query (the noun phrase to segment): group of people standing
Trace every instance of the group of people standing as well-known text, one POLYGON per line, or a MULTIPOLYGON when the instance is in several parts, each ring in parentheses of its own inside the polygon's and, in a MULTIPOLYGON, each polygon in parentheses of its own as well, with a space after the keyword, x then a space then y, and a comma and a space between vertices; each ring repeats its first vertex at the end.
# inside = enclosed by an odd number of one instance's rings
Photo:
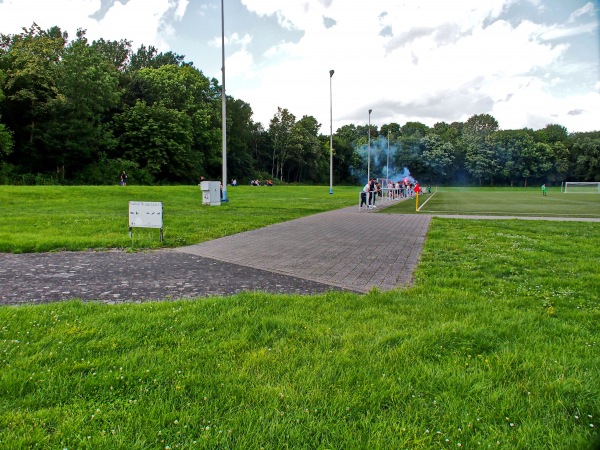
MULTIPOLYGON (((422 190, 418 182, 411 182, 408 180, 404 180, 396 182, 396 183, 389 181, 385 189, 388 191, 388 197, 391 199, 397 199, 411 197, 416 193, 421 193, 422 190)), ((361 194, 360 208, 366 205, 367 209, 376 208, 377 199, 383 196, 383 190, 380 183, 374 177, 365 184, 361 194)), ((430 187, 428 192, 431 192, 430 187)))
POLYGON ((397 199, 401 198, 412 197, 415 193, 419 193, 423 192, 418 182, 411 182, 408 180, 403 180, 405 181, 391 182, 388 185, 389 197, 392 199, 397 199))
POLYGON ((380 183, 374 178, 370 179, 372 180, 368 180, 361 193, 361 198, 360 207, 367 206, 367 209, 376 208, 376 202, 378 197, 382 197, 382 192, 380 183))

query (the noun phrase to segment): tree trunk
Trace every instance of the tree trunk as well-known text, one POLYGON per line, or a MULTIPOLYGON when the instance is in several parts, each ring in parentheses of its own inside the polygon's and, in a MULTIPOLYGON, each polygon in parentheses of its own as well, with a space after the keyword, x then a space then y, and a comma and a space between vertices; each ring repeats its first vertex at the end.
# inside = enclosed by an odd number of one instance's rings
POLYGON ((271 178, 275 178, 275 167, 276 165, 275 160, 276 162, 275 154, 275 150, 273 150, 272 160, 271 177, 271 178))
POLYGON ((34 113, 35 107, 35 100, 32 100, 32 111, 31 109, 32 115, 31 126, 29 142, 32 143, 33 141, 33 137, 35 125, 34 113))

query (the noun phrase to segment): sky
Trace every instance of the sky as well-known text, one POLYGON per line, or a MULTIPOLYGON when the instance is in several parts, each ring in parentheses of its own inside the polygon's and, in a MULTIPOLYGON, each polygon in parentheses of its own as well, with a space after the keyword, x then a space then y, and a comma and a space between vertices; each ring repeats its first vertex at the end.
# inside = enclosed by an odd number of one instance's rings
MULTIPOLYGON (((267 127, 280 106, 299 119, 306 115, 316 117, 324 135, 346 124, 381 126, 390 123, 421 122, 431 127, 438 122, 464 122, 474 114, 492 114, 502 129, 542 128, 549 124, 563 125, 569 132, 600 131, 600 0, 224 0, 225 82, 227 94, 250 104, 256 121, 267 127)), ((222 81, 221 0, 0 0, 0 34, 15 34, 35 22, 44 29, 57 26, 74 38, 78 28, 86 29, 88 38, 111 40, 129 39, 136 50, 142 44, 182 55, 207 76, 222 81)))

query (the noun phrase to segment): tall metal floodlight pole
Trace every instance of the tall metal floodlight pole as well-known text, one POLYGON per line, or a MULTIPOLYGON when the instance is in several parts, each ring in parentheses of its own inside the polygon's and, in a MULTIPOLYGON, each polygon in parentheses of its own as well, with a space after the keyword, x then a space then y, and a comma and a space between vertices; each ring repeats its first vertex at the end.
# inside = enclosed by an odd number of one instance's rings
POLYGON ((332 78, 334 73, 334 69, 329 71, 330 77, 330 189, 329 193, 333 195, 333 155, 332 132, 332 78))
POLYGON ((388 129, 387 143, 388 147, 387 152, 387 162, 386 177, 389 183, 389 165, 390 147, 390 130, 388 129))
POLYGON ((222 201, 228 201, 227 194, 227 154, 226 131, 226 101, 225 78, 225 49, 224 26, 224 0, 221 0, 221 14, 222 36, 222 183, 223 187, 222 196, 222 201))
POLYGON ((370 133, 370 118, 372 111, 372 109, 369 109, 368 114, 369 112, 368 121, 368 178, 367 182, 369 182, 371 180, 370 173, 370 140, 371 142, 370 133))

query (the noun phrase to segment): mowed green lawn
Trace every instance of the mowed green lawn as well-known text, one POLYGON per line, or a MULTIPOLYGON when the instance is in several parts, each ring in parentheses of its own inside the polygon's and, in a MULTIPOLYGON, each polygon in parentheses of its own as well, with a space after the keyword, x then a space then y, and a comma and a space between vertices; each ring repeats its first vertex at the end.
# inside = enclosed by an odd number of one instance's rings
MULTIPOLYGON (((113 305, 79 301, 0 308, 0 449, 198 449, 371 449, 492 448, 515 449, 591 449, 600 425, 600 254, 600 223, 433 218, 412 288, 363 295, 343 293, 303 296, 245 293, 230 297, 113 305)), ((331 197, 327 188, 249 188, 230 193, 233 202, 222 207, 199 207, 199 192, 183 187, 121 189, 99 188, 0 188, 3 203, 10 196, 10 228, 0 219, 1 241, 23 251, 57 247, 52 244, 106 248, 106 234, 126 235, 119 245, 132 245, 127 233, 127 200, 165 201, 166 245, 211 239, 218 224, 225 223, 216 235, 346 205, 356 205, 358 188, 340 189, 331 197), (43 237, 49 225, 57 229, 46 242, 43 237), (28 247, 23 231, 38 244, 28 247), (74 232, 87 220, 85 232, 74 232), (213 225, 198 230, 203 220, 213 225), (169 242, 173 235, 182 236, 179 241, 169 242)), ((147 239, 136 229, 132 248, 158 245, 158 232, 149 229, 147 239)))
MULTIPOLYGON (((559 188, 549 188, 547 196, 543 196, 540 188, 450 188, 444 187, 431 194, 424 194, 419 196, 419 213, 428 214, 489 215, 515 216, 600 218, 600 194, 567 194, 561 193, 559 188)), ((384 209, 386 213, 416 213, 416 199, 412 198, 384 209)))
MULTIPOLYGON (((217 206, 203 206, 199 186, 150 187, 146 186, 109 187, 85 186, 60 187, 52 186, 0 186, 0 252, 43 252, 61 250, 114 249, 128 249, 132 250, 189 245, 329 210, 357 204, 360 187, 336 187, 333 195, 329 195, 327 187, 308 186, 286 186, 262 187, 240 186, 227 189, 230 202, 217 206), (160 243, 158 230, 147 228, 134 228, 130 238, 128 223, 128 201, 159 202, 163 204, 164 241, 160 243)), ((556 189, 550 189, 544 198, 537 189, 507 188, 440 188, 437 193, 419 196, 419 213, 475 215, 479 214, 492 215, 600 218, 600 194, 562 194, 556 189)), ((381 211, 387 213, 417 213, 415 198, 399 202, 381 211)))
POLYGON ((68 187, 44 186, 0 186, 0 252, 43 252, 59 250, 114 249, 138 249, 185 246, 297 218, 354 204, 360 189, 351 187, 336 187, 333 195, 329 194, 329 187, 293 186, 256 187, 246 186, 228 187, 230 202, 217 206, 203 206, 199 186, 107 186, 72 186, 68 187), (164 241, 160 243, 158 230, 149 228, 134 228, 130 239, 128 213, 129 201, 150 202, 161 202, 163 206, 164 241))

